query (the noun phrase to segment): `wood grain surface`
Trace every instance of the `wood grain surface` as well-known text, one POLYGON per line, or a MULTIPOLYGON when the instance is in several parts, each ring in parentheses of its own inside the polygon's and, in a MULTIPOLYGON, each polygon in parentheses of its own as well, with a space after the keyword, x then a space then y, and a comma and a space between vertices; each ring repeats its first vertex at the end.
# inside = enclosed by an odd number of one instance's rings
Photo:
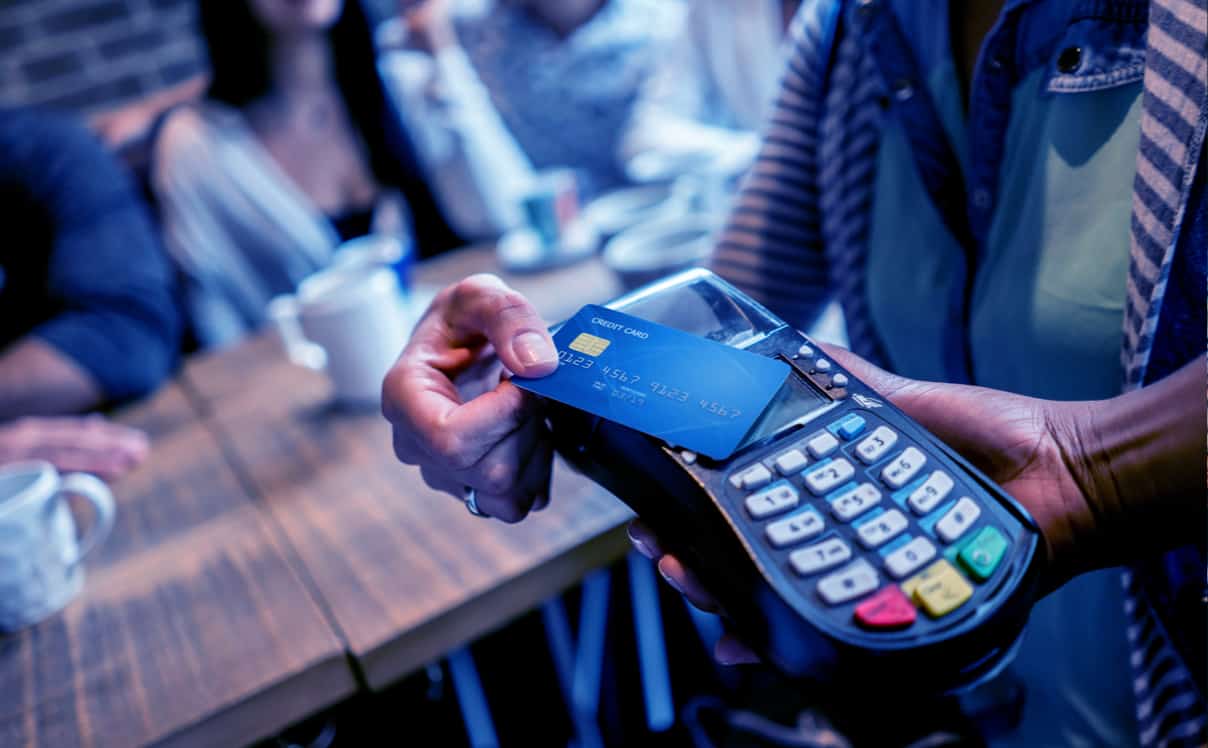
MULTIPOLYGON (((621 503, 563 465, 556 466, 551 507, 514 526, 470 516, 460 501, 427 488, 416 469, 399 464, 393 456, 388 426, 377 412, 344 411, 332 405, 324 375, 289 364, 271 332, 217 355, 196 359, 186 368, 185 378, 269 511, 305 565, 371 687, 380 687, 508 620, 578 581, 585 573, 622 557, 627 547, 622 526, 631 515, 621 503)), ((616 292, 615 282, 602 266, 593 261, 537 277, 505 277, 553 320, 574 312, 583 303, 602 300, 616 292)), ((454 253, 418 268, 416 287, 430 290, 470 274, 494 269, 492 253, 478 249, 454 253)))
POLYGON ((352 694, 356 685, 340 642, 325 619, 262 511, 252 504, 209 430, 201 425, 180 388, 171 384, 149 401, 119 416, 117 420, 149 430, 153 449, 147 463, 112 487, 119 506, 114 529, 107 542, 87 561, 85 591, 60 614, 21 632, 0 638, 0 746, 127 746, 158 742, 183 745, 236 745, 273 733, 301 717, 352 694))
MULTIPOLYGON (((386 424, 378 413, 334 408, 324 376, 288 363, 274 335, 266 332, 232 348, 192 359, 176 381, 116 419, 149 432, 153 452, 145 465, 112 486, 118 502, 117 523, 109 539, 88 562, 85 589, 64 611, 29 629, 0 638, 0 746, 241 745, 269 735, 356 692, 358 666, 371 687, 380 687, 513 618, 625 553, 625 507, 591 483, 561 467, 556 471, 551 508, 514 527, 470 516, 460 501, 427 489, 416 470, 396 463, 386 424)), ((540 275, 504 276, 553 322, 619 291, 613 276, 595 260, 540 275)), ((417 268, 414 298, 421 305, 437 288, 472 273, 495 270, 493 252, 479 248, 453 253, 417 268)))

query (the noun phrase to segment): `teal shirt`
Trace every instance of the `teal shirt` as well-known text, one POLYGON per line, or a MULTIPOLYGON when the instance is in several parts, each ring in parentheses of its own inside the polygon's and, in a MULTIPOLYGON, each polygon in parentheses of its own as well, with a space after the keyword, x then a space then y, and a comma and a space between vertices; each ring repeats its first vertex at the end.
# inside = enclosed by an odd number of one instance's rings
MULTIPOLYGON (((1022 79, 1013 91, 997 204, 976 269, 968 334, 975 384, 1051 399, 1093 399, 1118 395, 1121 381, 1119 356, 1129 254, 1129 219, 1139 133, 1141 81, 1098 91, 1050 94, 1042 90, 1046 70, 1043 66, 1022 79)), ((869 246, 867 289, 871 315, 895 370, 913 378, 944 380, 941 350, 943 317, 932 312, 944 303, 958 277, 962 251, 926 196, 904 135, 894 119, 889 117, 879 149, 873 223, 869 246)), ((950 54, 945 54, 929 72, 928 87, 967 177, 969 148, 958 78, 950 54)))
MULTIPOLYGON (((1010 111, 998 174, 997 197, 973 276, 968 340, 975 384, 1051 399, 1092 399, 1116 396, 1121 388, 1120 349, 1128 267, 1132 189, 1138 145, 1142 84, 1139 80, 1093 91, 1050 93, 1044 90, 1052 66, 1040 65, 1010 89, 1010 111)), ((1106 570, 1082 576, 1036 606, 1011 671, 1024 682, 1028 693, 1020 725, 988 741, 996 748, 1019 748, 1043 745, 1132 745, 1137 741, 1118 571, 1106 570)), ((895 118, 888 116, 879 147, 866 283, 871 317, 894 369, 908 376, 942 381, 948 378, 943 363, 944 305, 963 278, 964 253, 929 200, 905 136, 895 118)), ((965 110, 947 36, 945 0, 903 0, 899 13, 918 48, 929 91, 966 180, 970 184, 971 147, 965 110)), ((1065 5, 1054 2, 1030 5, 1059 16, 1065 5)))

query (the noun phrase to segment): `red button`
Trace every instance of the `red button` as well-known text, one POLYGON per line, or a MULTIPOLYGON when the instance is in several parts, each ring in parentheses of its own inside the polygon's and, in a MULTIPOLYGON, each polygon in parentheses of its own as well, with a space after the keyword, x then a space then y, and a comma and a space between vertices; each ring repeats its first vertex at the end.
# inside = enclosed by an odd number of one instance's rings
POLYGON ((897 585, 889 585, 875 595, 859 605, 855 610, 855 617, 858 623, 867 628, 874 629, 894 629, 907 627, 916 620, 916 609, 897 585))

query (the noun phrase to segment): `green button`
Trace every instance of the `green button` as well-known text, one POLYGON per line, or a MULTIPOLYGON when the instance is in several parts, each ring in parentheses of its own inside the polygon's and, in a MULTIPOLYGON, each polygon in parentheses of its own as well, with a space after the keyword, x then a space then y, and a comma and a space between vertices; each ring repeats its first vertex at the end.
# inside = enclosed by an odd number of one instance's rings
POLYGON ((1008 546, 1008 541, 1000 531, 993 527, 984 527, 976 537, 963 547, 959 554, 960 563, 977 581, 985 581, 991 576, 1003 557, 1008 546))

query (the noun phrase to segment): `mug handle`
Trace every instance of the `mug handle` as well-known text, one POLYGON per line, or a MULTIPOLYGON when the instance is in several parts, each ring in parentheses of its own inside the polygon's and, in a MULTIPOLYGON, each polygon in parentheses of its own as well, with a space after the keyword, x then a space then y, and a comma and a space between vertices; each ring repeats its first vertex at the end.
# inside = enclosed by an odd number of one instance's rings
POLYGON ((285 348, 287 356, 295 364, 319 371, 325 369, 327 358, 325 350, 305 337, 299 321, 300 310, 296 298, 291 295, 282 295, 271 300, 267 309, 267 316, 272 320, 285 348))
POLYGON ((67 566, 71 566, 80 562, 96 548, 108 535, 113 528, 115 513, 115 503, 110 489, 99 479, 92 475, 81 473, 66 475, 61 484, 59 493, 80 496, 89 500, 93 506, 95 517, 92 525, 85 536, 80 539, 74 557, 66 559, 67 566))

